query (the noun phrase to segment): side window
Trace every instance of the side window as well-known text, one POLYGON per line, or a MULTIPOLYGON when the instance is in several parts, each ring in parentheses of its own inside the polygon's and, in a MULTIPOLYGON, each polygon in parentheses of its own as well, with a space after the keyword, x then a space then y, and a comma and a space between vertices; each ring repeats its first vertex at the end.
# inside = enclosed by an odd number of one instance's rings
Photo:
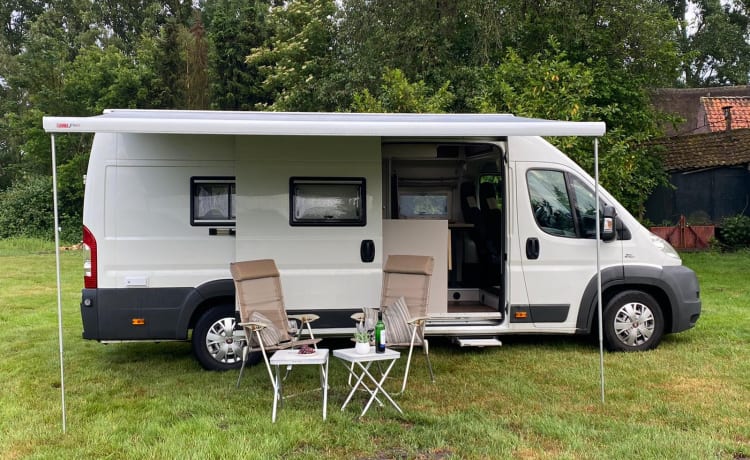
POLYGON ((596 237, 596 227, 598 220, 596 216, 596 201, 594 193, 591 188, 574 175, 552 170, 530 170, 527 174, 527 179, 532 209, 536 221, 540 228, 547 233, 560 236, 592 239, 596 237))
POLYGON ((290 226, 366 226, 365 201, 365 178, 332 178, 290 177, 290 226))
POLYGON ((568 194, 564 173, 560 171, 544 170, 529 170, 527 174, 527 181, 532 211, 536 222, 543 231, 553 235, 569 237, 577 237, 570 198, 568 194))
POLYGON ((569 175, 575 212, 579 226, 579 235, 583 238, 596 238, 596 224, 598 219, 596 217, 596 200, 593 191, 576 177, 569 175))
POLYGON ((191 212, 190 221, 192 226, 234 226, 236 221, 235 204, 235 197, 236 193, 234 177, 192 177, 190 185, 191 189, 191 212))

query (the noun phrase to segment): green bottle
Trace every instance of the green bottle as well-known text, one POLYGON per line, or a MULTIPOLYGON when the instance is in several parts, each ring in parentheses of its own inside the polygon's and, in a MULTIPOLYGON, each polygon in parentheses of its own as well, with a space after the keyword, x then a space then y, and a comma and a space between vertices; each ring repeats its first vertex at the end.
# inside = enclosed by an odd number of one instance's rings
POLYGON ((386 332, 384 323, 382 319, 382 311, 378 311, 378 320, 375 326, 375 342, 376 346, 375 349, 376 353, 384 353, 386 349, 386 332))

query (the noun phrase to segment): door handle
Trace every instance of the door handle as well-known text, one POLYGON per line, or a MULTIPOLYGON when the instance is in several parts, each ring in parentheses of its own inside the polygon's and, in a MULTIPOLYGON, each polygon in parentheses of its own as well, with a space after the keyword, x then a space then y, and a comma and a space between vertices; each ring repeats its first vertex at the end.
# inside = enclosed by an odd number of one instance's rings
POLYGON ((365 263, 373 262, 375 255, 375 246, 373 240, 362 240, 360 247, 360 253, 361 261, 365 263))
POLYGON ((526 239, 526 254, 527 258, 531 260, 535 260, 539 258, 540 247, 538 238, 533 237, 526 239))

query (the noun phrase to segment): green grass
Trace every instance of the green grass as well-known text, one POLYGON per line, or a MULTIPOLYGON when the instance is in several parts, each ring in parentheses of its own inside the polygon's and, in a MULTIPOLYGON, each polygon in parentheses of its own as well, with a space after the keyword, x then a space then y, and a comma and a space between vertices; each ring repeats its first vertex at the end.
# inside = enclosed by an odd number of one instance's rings
MULTIPOLYGON (((409 390, 398 399, 406 414, 402 417, 391 408, 372 408, 362 420, 355 419, 361 400, 344 412, 338 409, 345 395, 345 367, 335 359, 331 360, 329 420, 321 422, 319 394, 309 394, 288 400, 275 425, 270 422, 272 393, 263 367, 249 368, 238 391, 234 386, 237 372, 216 373, 200 370, 186 343, 104 345, 82 340, 79 307, 82 255, 76 251, 62 253, 67 420, 67 434, 61 433, 60 388, 54 254, 50 245, 31 241, 0 241, 0 337, 4 351, 0 356, 0 458, 358 458, 362 459, 405 458, 433 459, 452 458, 592 459, 609 458, 740 459, 750 457, 750 253, 684 253, 685 263, 697 271, 702 284, 703 314, 696 329, 667 337, 656 351, 632 354, 606 353, 606 404, 599 402, 598 347, 588 339, 572 337, 508 337, 499 349, 462 349, 438 340, 431 348, 438 384, 430 384, 420 358, 414 364, 409 390)), ((302 391, 317 382, 313 367, 295 368, 284 388, 291 393, 302 391)), ((322 345, 335 348, 349 343, 325 339, 322 345)))

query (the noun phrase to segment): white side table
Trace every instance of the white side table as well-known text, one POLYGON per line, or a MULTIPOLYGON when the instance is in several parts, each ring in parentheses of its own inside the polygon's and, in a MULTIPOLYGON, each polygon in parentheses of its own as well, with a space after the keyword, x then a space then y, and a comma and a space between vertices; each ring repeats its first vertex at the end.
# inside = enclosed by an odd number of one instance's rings
POLYGON ((324 421, 326 419, 327 413, 328 379, 328 365, 329 349, 318 348, 314 354, 300 354, 298 349, 282 350, 277 351, 270 357, 270 364, 276 367, 274 387, 274 403, 272 417, 274 423, 276 419, 277 407, 280 400, 283 400, 282 389, 282 380, 280 376, 280 367, 291 365, 318 365, 320 368, 320 377, 321 387, 323 394, 323 407, 322 412, 324 421))
POLYGON ((383 353, 376 353, 373 347, 368 354, 360 354, 356 352, 354 348, 334 350, 333 355, 343 361, 350 363, 347 368, 356 381, 341 408, 342 412, 344 410, 357 390, 360 386, 370 393, 370 397, 359 417, 363 417, 371 405, 373 401, 377 399, 377 394, 380 393, 387 398, 390 403, 403 415, 403 411, 382 386, 395 363, 400 358, 400 353, 394 350, 388 349, 383 353), (378 361, 382 361, 389 362, 386 370, 382 373, 380 381, 370 373, 369 369, 372 363, 378 361), (367 383, 372 383, 375 389, 370 389, 367 383), (365 378, 370 382, 365 382, 365 378))

